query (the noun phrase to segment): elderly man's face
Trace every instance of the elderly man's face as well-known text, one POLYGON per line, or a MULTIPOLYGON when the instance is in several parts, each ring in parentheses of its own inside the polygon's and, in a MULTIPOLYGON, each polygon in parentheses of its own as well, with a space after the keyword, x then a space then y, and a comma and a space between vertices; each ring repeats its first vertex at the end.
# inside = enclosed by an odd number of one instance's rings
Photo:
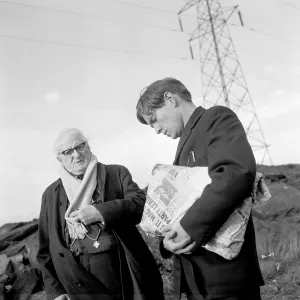
POLYGON ((61 164, 67 171, 73 175, 79 175, 84 174, 91 160, 92 154, 87 143, 84 139, 82 135, 77 132, 67 132, 59 141, 57 145, 57 149, 59 153, 57 157, 58 160, 61 164))

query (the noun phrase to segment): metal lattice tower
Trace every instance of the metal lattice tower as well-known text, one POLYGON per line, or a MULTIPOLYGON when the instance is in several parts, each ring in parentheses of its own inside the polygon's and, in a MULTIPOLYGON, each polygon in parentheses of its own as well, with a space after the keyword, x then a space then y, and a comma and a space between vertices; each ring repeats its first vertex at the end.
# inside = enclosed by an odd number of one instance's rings
MULTIPOLYGON (((191 35, 189 43, 192 58, 194 59, 195 54, 195 42, 198 41, 198 47, 202 76, 203 106, 207 108, 216 105, 223 105, 228 107, 234 111, 239 117, 245 129, 250 144, 256 157, 257 162, 262 164, 266 161, 272 165, 272 161, 268 147, 251 97, 246 82, 227 24, 229 19, 237 9, 237 6, 226 10, 222 8, 218 0, 192 0, 187 2, 179 13, 179 20, 182 32, 184 27, 181 20, 181 14, 189 10, 195 10, 197 18, 197 27, 191 35)), ((239 10, 238 13, 242 26, 243 21, 239 10)))

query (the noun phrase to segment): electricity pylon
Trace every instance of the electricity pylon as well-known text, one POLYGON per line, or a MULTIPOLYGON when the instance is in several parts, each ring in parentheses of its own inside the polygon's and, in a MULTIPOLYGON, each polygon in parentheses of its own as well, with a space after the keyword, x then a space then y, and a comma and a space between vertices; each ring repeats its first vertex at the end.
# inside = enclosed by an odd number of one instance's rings
MULTIPOLYGON (((202 75, 203 106, 207 108, 216 105, 223 105, 228 107, 234 111, 239 117, 245 129, 250 144, 256 157, 257 162, 263 164, 267 159, 269 164, 273 164, 267 144, 248 88, 246 82, 230 33, 228 26, 228 21, 234 12, 237 11, 238 5, 229 9, 223 9, 218 0, 192 0, 187 2, 178 14, 181 29, 183 32, 183 26, 181 18, 181 14, 192 9, 196 10, 197 27, 191 35, 189 43, 192 59, 194 59, 195 41, 198 41, 199 52, 202 75)), ((243 23, 240 11, 238 13, 242 27, 243 23)))

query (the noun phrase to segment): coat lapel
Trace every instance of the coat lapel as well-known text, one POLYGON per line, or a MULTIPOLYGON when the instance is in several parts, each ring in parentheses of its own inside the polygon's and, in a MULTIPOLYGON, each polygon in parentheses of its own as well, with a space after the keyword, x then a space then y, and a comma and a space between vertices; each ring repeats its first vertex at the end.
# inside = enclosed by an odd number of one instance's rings
POLYGON ((57 235, 60 241, 60 242, 63 246, 68 248, 69 244, 69 237, 67 233, 65 214, 67 210, 68 204, 68 199, 64 188, 61 179, 59 179, 55 188, 55 194, 53 203, 55 206, 55 214, 53 214, 54 218, 54 222, 56 225, 57 231, 57 235))
POLYGON ((98 187, 101 199, 101 202, 104 202, 105 198, 105 190, 106 172, 105 165, 101 163, 98 162, 97 169, 97 173, 98 187))
POLYGON ((177 147, 177 149, 175 157, 173 164, 176 165, 178 162, 179 156, 184 145, 189 137, 191 133, 193 128, 199 119, 205 111, 205 110, 203 107, 199 106, 192 114, 187 123, 183 131, 177 147))

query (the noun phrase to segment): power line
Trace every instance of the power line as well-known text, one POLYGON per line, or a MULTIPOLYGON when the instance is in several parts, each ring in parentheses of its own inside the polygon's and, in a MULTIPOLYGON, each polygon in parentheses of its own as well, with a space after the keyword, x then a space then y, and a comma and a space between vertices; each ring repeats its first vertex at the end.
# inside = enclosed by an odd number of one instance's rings
POLYGON ((153 11, 166 13, 174 15, 177 15, 178 13, 178 12, 166 10, 156 8, 147 6, 145 6, 138 4, 127 2, 116 0, 107 0, 107 1, 116 3, 128 6, 135 7, 143 9, 151 10, 153 11))
MULTIPOLYGON (((299 63, 296 63, 295 60, 289 59, 286 58, 288 57, 279 56, 273 53, 272 54, 272 58, 275 58, 279 60, 284 63, 288 64, 292 64, 294 66, 300 66, 300 61, 299 59, 299 63)), ((249 52, 255 55, 256 54, 264 55, 264 54, 269 56, 270 54, 267 52, 263 52, 263 54, 260 50, 260 52, 255 51, 256 49, 257 48, 252 49, 246 48, 242 48, 238 49, 239 54, 241 52, 249 52)), ((300 59, 300 55, 299 58, 300 59)))
MULTIPOLYGON (((169 14, 178 15, 178 12, 160 9, 156 8, 133 3, 121 1, 119 0, 107 0, 107 1, 116 3, 128 6, 136 7, 138 8, 150 10, 167 13, 169 14)), ((288 30, 282 27, 281 28, 272 24, 269 23, 261 20, 257 18, 250 16, 250 19, 256 20, 258 22, 272 27, 276 29, 281 30, 288 31, 288 30)), ((289 2, 285 1, 283 1, 283 2, 300 10, 300 7, 297 6, 289 2)), ((196 19, 197 19, 197 16, 189 14, 184 14, 184 13, 180 16, 192 17, 196 19)))
POLYGON ((118 20, 111 18, 82 13, 68 11, 68 10, 57 9, 40 6, 33 5, 29 4, 26 4, 15 2, 3 0, 0 0, 0 3, 3 3, 18 6, 47 11, 51 12, 60 13, 82 17, 95 19, 99 19, 112 22, 129 24, 130 25, 137 25, 145 27, 153 28, 161 30, 174 32, 183 33, 179 30, 166 28, 161 26, 155 25, 145 24, 137 22, 118 20))
MULTIPOLYGON (((294 42, 294 41, 280 37, 277 36, 270 33, 265 32, 261 30, 259 30, 255 28, 251 28, 246 26, 242 26, 242 28, 249 30, 249 31, 259 33, 263 35, 268 36, 281 41, 294 45, 300 47, 300 42, 299 44, 294 42)), ((240 27, 239 25, 233 24, 228 24, 232 26, 240 27)))
MULTIPOLYGON (((179 57, 172 57, 168 55, 159 54, 155 54, 149 53, 130 50, 123 50, 121 49, 104 47, 90 46, 60 42, 49 41, 30 38, 26 38, 13 36, 0 35, 0 38, 16 40, 22 40, 22 41, 53 45, 57 46, 70 47, 86 49, 98 51, 107 51, 118 52, 128 54, 135 54, 147 56, 152 56, 178 60, 191 61, 198 63, 197 61, 192 59, 179 57)), ((296 87, 296 84, 289 82, 276 79, 267 75, 254 75, 257 77, 261 77, 259 78, 270 80, 274 82, 281 83, 286 83, 284 84, 292 85, 296 87)))
MULTIPOLYGON (((0 0, 0 3, 3 3, 13 5, 30 8, 34 9, 38 9, 52 12, 61 13, 83 17, 88 18, 105 20, 106 21, 118 23, 123 23, 131 25, 137 25, 161 30, 165 31, 176 32, 178 33, 191 34, 186 32, 174 29, 171 29, 156 25, 152 25, 129 21, 119 20, 114 19, 105 17, 82 13, 68 11, 68 10, 57 9, 34 5, 15 2, 12 1, 0 0)), ((125 5, 130 6, 137 7, 143 9, 151 10, 156 11, 163 12, 175 15, 177 15, 177 13, 173 11, 164 10, 146 6, 141 5, 132 3, 127 3, 122 1, 116 0, 107 0, 107 1, 125 5)), ((256 29, 245 27, 247 29, 251 31, 259 32, 260 33, 271 37, 277 39, 300 46, 300 44, 297 44, 292 41, 286 39, 280 38, 272 34, 267 33, 256 29)), ((284 30, 284 29, 270 24, 262 21, 256 18, 249 17, 259 22, 275 28, 277 29, 284 30)), ((190 15, 184 15, 188 16, 196 18, 196 16, 190 15)), ((234 24, 229 24, 233 26, 239 26, 234 24)))
MULTIPOLYGON (((67 47, 71 47, 87 49, 99 51, 109 51, 125 53, 130 54, 136 54, 148 56, 152 56, 161 57, 178 60, 191 61, 197 61, 194 59, 192 59, 184 57, 178 57, 161 54, 157 54, 138 51, 130 50, 124 50, 116 48, 103 47, 91 46, 77 44, 61 42, 53 41, 49 41, 31 38, 20 37, 14 36, 4 35, 0 35, 0 38, 18 40, 22 40, 22 41, 39 43, 46 44, 61 46, 67 47)), ((252 52, 252 50, 246 49, 240 49, 240 51, 252 52)), ((280 82, 281 81, 269 77, 269 79, 280 82)))
POLYGON ((22 41, 38 43, 54 45, 68 47, 87 49, 99 51, 103 51, 120 52, 130 54, 135 54, 149 56, 161 57, 171 59, 190 61, 191 59, 183 57, 177 57, 168 55, 160 54, 149 53, 140 51, 129 50, 114 48, 105 47, 91 46, 77 44, 61 42, 54 41, 50 41, 38 39, 21 37, 15 36, 4 35, 0 35, 0 38, 16 40, 22 40, 22 41))
MULTIPOLYGON (((157 8, 148 6, 145 6, 138 4, 127 2, 122 1, 118 0, 108 0, 106 1, 111 2, 123 5, 128 6, 134 7, 146 10, 151 10, 156 12, 160 12, 164 13, 178 16, 178 11, 171 11, 157 8)), ((182 12, 181 16, 190 17, 196 19, 198 18, 194 15, 183 13, 182 12)))
POLYGON ((296 46, 300 47, 300 44, 294 42, 294 41, 280 37, 274 35, 270 33, 265 32, 257 29, 249 28, 248 28, 249 30, 260 33, 260 34, 271 37, 280 41, 282 41, 296 46))
POLYGON ((272 77, 268 75, 256 75, 259 77, 275 82, 282 84, 290 85, 298 89, 299 85, 295 83, 291 82, 288 82, 284 80, 280 80, 272 77))
POLYGON ((296 5, 293 3, 287 1, 283 1, 283 3, 287 5, 297 9, 298 10, 300 10, 300 7, 296 5))
MULTIPOLYGON (((117 20, 110 18, 81 13, 68 11, 68 10, 57 9, 34 5, 15 2, 12 1, 0 0, 0 3, 2 3, 35 9, 38 9, 52 12, 61 13, 83 17, 87 18, 100 19, 112 22, 120 23, 124 23, 132 25, 138 25, 157 29, 166 31, 191 34, 187 32, 182 32, 178 30, 165 28, 160 26, 144 24, 143 23, 127 21, 117 20)), ((104 50, 105 52, 106 48, 92 47, 81 45, 72 44, 46 41, 34 39, 28 39, 21 37, 15 37, 3 36, 3 37, 22 40, 39 42, 59 45, 64 46, 69 46, 93 49, 104 50)), ((132 6, 144 9, 156 11, 165 12, 171 14, 177 15, 176 12, 159 9, 154 8, 132 3, 127 3, 122 1, 116 0, 107 0, 107 1, 125 5, 132 6)), ((285 42, 298 46, 300 45, 290 40, 273 35, 257 29, 251 28, 244 26, 244 28, 250 31, 259 33, 266 36, 285 42)), ((259 22, 278 29, 280 28, 278 27, 262 21, 255 18, 259 22)), ((142 52, 128 51, 131 53, 146 55, 158 55, 153 54, 149 54, 142 52)), ((118 51, 122 52, 122 49, 113 49, 110 51, 118 51)), ((175 59, 190 60, 187 58, 180 58, 176 57, 175 59)), ((235 24, 229 24, 235 26, 240 26, 235 24)), ((191 15, 185 15, 188 16, 193 16, 191 15)), ((109 51, 109 48, 106 49, 109 51)), ((124 52, 127 52, 125 49, 124 52)))
POLYGON ((247 14, 245 15, 247 19, 249 18, 259 23, 264 24, 270 27, 272 27, 278 30, 281 30, 291 32, 288 29, 281 27, 276 26, 270 23, 263 21, 262 20, 247 14))

